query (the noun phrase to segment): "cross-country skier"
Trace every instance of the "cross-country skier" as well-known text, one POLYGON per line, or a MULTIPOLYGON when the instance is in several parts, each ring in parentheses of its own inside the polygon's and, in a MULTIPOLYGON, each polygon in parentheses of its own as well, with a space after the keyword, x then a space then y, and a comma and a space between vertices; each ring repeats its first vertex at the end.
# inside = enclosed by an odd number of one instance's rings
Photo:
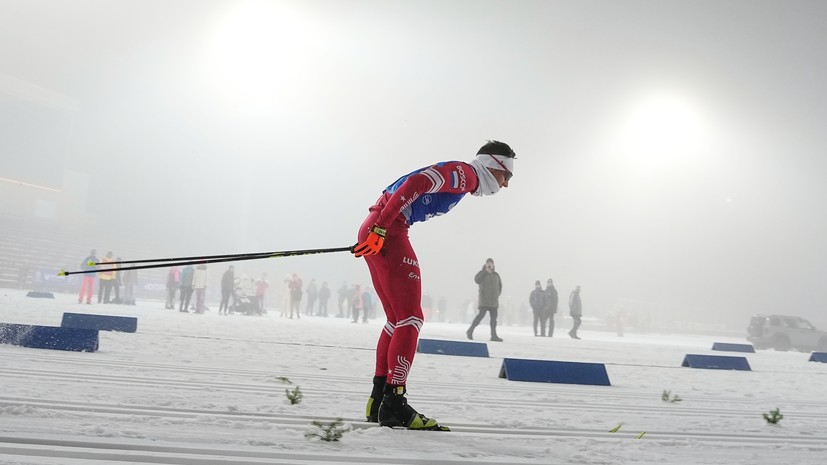
POLYGON ((374 288, 386 313, 387 321, 379 337, 376 352, 376 365, 372 391, 366 407, 367 422, 378 422, 384 426, 402 426, 414 429, 444 430, 436 420, 420 414, 408 404, 405 397, 407 380, 416 349, 419 332, 424 322, 421 306, 421 287, 419 263, 408 237, 409 225, 449 212, 467 193, 477 196, 492 195, 508 185, 513 173, 514 152, 507 144, 497 141, 490 141, 481 147, 472 162, 446 161, 416 170, 403 176, 387 187, 374 205, 369 208, 369 214, 358 231, 358 242, 353 250, 356 257, 364 257, 370 272, 374 288))

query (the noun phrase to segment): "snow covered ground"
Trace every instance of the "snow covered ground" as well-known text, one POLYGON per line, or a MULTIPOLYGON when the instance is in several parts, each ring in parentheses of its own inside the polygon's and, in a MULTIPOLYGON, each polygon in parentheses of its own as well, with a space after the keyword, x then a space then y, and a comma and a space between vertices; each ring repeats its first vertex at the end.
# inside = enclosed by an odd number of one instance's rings
MULTIPOLYGON (((363 412, 373 373, 373 348, 383 321, 353 324, 345 319, 304 317, 299 321, 283 318, 273 311, 262 317, 187 314, 163 309, 163 303, 144 303, 134 307, 114 305, 78 305, 72 295, 57 295, 55 300, 26 298, 23 291, 0 290, 0 321, 59 326, 63 311, 138 316, 137 334, 101 332, 98 353, 62 352, 0 345, 0 464, 331 464, 539 463, 544 464, 823 464, 827 458, 827 364, 808 362, 809 353, 762 351, 752 355, 710 351, 713 341, 745 343, 741 340, 698 336, 629 334, 622 339, 611 333, 583 332, 581 341, 568 339, 563 328, 552 338, 534 338, 529 327, 505 327, 499 332, 506 342, 488 343, 491 359, 418 354, 409 381, 409 398, 412 406, 454 429, 449 433, 394 430, 363 424, 363 412), (605 363, 612 387, 514 382, 497 377, 504 357, 605 363), (684 354, 746 355, 754 371, 748 372, 680 368, 684 354), (329 421, 341 416, 351 428, 338 443, 304 438, 313 420, 329 421), (778 425, 768 425, 760 415, 777 407, 785 417, 778 425), (284 391, 299 386, 304 396, 302 403, 291 406, 284 391), (667 389, 684 401, 667 404, 660 397, 667 389)), ((458 340, 464 338, 465 325, 426 323, 422 337, 458 340)), ((482 337, 488 328, 481 326, 476 333, 482 337)))

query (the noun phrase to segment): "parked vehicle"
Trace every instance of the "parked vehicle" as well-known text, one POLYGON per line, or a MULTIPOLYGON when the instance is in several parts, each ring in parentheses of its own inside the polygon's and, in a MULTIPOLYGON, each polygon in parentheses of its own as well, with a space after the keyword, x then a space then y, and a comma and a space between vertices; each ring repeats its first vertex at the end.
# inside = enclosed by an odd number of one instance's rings
POLYGON ((780 351, 787 351, 791 349, 802 351, 827 351, 827 332, 818 330, 808 321, 800 317, 780 315, 755 315, 751 319, 747 332, 747 340, 751 342, 756 349, 764 349, 773 348, 780 351))

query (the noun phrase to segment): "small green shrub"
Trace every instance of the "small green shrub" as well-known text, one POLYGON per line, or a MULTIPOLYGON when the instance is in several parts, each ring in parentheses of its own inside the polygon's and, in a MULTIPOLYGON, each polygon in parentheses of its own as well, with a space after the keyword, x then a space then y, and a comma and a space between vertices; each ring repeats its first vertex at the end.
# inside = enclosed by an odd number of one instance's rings
POLYGON ((770 424, 776 424, 780 422, 780 420, 784 418, 783 414, 780 413, 780 408, 775 408, 777 409, 772 410, 768 413, 762 414, 763 418, 770 424))
POLYGON ((664 390, 662 394, 662 400, 665 402, 674 403, 682 401, 682 399, 677 395, 671 396, 671 391, 667 390, 664 390))
POLYGON ((309 439, 317 438, 323 441, 330 442, 339 441, 345 432, 349 431, 349 429, 343 427, 344 424, 342 418, 338 418, 334 421, 329 423, 324 423, 320 421, 313 421, 312 424, 316 429, 305 433, 305 437, 309 439))
POLYGON ((296 388, 292 391, 285 389, 285 393, 292 406, 298 404, 302 401, 303 395, 298 385, 296 388))

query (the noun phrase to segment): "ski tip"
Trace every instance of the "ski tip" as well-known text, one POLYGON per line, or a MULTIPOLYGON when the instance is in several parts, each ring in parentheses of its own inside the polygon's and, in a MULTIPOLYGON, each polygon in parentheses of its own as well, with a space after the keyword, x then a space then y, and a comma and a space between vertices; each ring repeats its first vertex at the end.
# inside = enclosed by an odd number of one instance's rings
POLYGON ((64 268, 61 268, 59 272, 58 271, 57 276, 63 277, 68 275, 68 271, 67 273, 64 268))
POLYGON ((90 266, 95 266, 96 264, 97 263, 93 260, 89 260, 86 264, 86 265, 92 267, 90 266))
POLYGON ((637 435, 635 439, 642 439, 643 437, 646 433, 644 430, 643 432, 642 432, 637 435))
POLYGON ((438 424, 433 426, 425 428, 410 428, 408 429, 419 431, 438 431, 449 432, 450 428, 438 424))
POLYGON ((610 430, 609 432, 611 433, 615 433, 620 430, 621 426, 622 428, 622 424, 623 423, 619 424, 615 427, 610 430))

